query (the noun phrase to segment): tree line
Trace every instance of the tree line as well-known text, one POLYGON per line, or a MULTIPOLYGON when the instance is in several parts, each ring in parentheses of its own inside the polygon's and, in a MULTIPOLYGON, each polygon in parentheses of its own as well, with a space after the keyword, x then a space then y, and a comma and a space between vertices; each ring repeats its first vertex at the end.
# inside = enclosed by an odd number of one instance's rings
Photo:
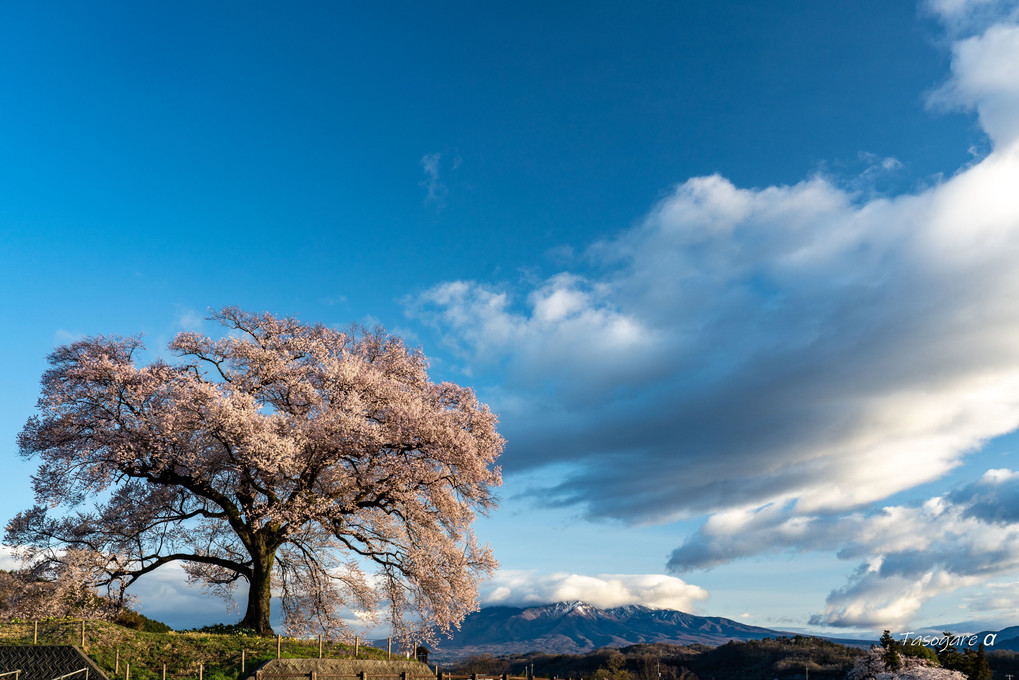
MULTIPOLYGON (((880 643, 883 650, 883 658, 886 668, 892 672, 898 671, 903 665, 903 657, 922 659, 948 670, 961 672, 969 680, 992 680, 992 669, 984 646, 981 642, 975 650, 970 647, 961 648, 950 644, 945 644, 936 649, 926 645, 895 640, 888 630, 884 630, 880 643)), ((943 632, 944 640, 958 639, 958 637, 949 632, 943 632)))
MULTIPOLYGON (((813 680, 842 680, 868 652, 864 647, 852 647, 809 636, 795 636, 727 643, 717 647, 702 645, 641 644, 618 648, 603 648, 584 654, 550 654, 537 652, 501 657, 478 655, 460 660, 451 666, 450 671, 459 674, 525 675, 532 671, 535 676, 600 680, 746 680, 754 679, 801 680, 808 676, 813 680)), ((922 645, 902 644, 885 631, 878 649, 883 671, 894 674, 908 664, 909 659, 922 660, 933 668, 959 672, 968 680, 989 680, 1019 674, 1019 652, 1000 650, 986 651, 981 644, 976 649, 946 645, 938 649, 922 645)))
POLYGON ((449 669, 455 673, 465 673, 523 675, 533 670, 533 674, 540 677, 579 678, 601 680, 736 680, 765 678, 783 680, 802 680, 807 670, 815 680, 841 680, 859 657, 864 653, 862 649, 849 647, 806 635, 741 642, 732 642, 716 647, 701 645, 644 644, 595 650, 586 654, 550 654, 534 652, 528 654, 503 657, 480 655, 461 660, 449 669))

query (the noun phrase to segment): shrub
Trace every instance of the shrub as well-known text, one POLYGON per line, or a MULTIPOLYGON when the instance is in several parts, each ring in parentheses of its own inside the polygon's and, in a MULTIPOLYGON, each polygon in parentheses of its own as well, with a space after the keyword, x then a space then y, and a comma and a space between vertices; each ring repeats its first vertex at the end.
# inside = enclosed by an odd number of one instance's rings
POLYGON ((116 624, 139 631, 157 633, 166 633, 172 630, 169 626, 161 622, 149 618, 137 612, 127 609, 123 609, 114 620, 116 624))

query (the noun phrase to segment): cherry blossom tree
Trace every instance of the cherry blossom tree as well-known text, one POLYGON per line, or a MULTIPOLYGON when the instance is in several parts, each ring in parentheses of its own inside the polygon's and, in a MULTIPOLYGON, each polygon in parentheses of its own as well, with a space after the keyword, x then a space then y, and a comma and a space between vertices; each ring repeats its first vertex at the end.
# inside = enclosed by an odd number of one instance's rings
POLYGON ((878 647, 872 647, 864 656, 860 657, 854 666, 847 674, 847 680, 967 680, 965 675, 961 672, 940 667, 935 661, 901 655, 895 668, 889 668, 885 651, 878 647))
POLYGON ((42 460, 34 481, 37 506, 16 516, 7 526, 5 543, 18 546, 27 557, 59 561, 68 550, 103 556, 104 583, 130 583, 165 564, 181 563, 191 578, 226 596, 239 582, 248 584, 248 599, 241 625, 270 634, 270 594, 279 595, 288 632, 349 633, 338 612, 344 607, 375 623, 383 615, 404 638, 432 639, 432 631, 448 634, 478 603, 477 583, 497 566, 489 548, 478 543, 472 529, 474 517, 495 507, 493 488, 502 482, 496 460, 503 447, 495 415, 467 388, 428 380, 426 357, 381 330, 341 332, 325 326, 226 308, 210 316, 229 330, 220 340, 192 332, 179 334, 168 346, 177 359, 137 365, 142 346, 139 337, 93 337, 55 349, 43 378, 38 415, 31 417, 18 438, 22 456, 42 460))
POLYGON ((111 620, 121 613, 128 602, 120 582, 109 579, 104 569, 105 562, 101 555, 92 552, 71 549, 62 552, 59 561, 43 559, 35 561, 29 568, 8 572, 0 570, 0 619, 6 620, 15 618, 35 620, 53 617, 66 617, 111 620), (96 592, 95 584, 101 581, 107 584, 105 597, 96 592))

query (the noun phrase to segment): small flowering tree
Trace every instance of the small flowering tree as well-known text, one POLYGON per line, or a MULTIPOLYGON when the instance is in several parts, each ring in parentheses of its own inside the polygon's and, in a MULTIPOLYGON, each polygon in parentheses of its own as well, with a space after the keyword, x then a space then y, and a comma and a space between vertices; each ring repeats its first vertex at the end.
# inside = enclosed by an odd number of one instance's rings
POLYGON ((847 680, 966 680, 966 675, 960 672, 943 668, 930 660, 907 656, 898 655, 898 664, 891 664, 896 667, 890 669, 885 649, 873 647, 864 656, 860 657, 854 666, 847 675, 847 680))
POLYGON ((35 562, 29 568, 8 572, 0 570, 0 620, 19 619, 42 619, 68 616, 78 618, 113 620, 128 603, 120 583, 110 581, 104 570, 104 561, 101 555, 81 550, 68 550, 63 553, 59 562, 44 559, 35 562), (105 597, 96 592, 95 584, 105 582, 107 586, 105 597))
POLYGON ((218 340, 192 332, 179 334, 168 346, 178 361, 137 365, 136 356, 142 348, 139 338, 92 337, 55 349, 44 377, 38 415, 31 418, 18 438, 22 456, 42 459, 33 483, 38 505, 9 522, 5 542, 19 547, 28 558, 59 562, 68 550, 102 556, 104 583, 130 583, 165 564, 181 562, 191 578, 227 595, 239 581, 249 586, 243 624, 261 634, 270 633, 270 596, 276 590, 289 633, 346 631, 337 611, 342 605, 375 619, 384 611, 399 635, 430 639, 432 629, 447 633, 477 606, 477 582, 497 566, 488 548, 477 543, 471 527, 475 516, 496 506, 492 489, 502 482, 495 462, 503 447, 494 416, 468 388, 428 380, 425 357, 382 331, 345 333, 319 325, 227 308, 213 315, 230 333, 218 340), (86 499, 103 499, 83 509, 86 499))

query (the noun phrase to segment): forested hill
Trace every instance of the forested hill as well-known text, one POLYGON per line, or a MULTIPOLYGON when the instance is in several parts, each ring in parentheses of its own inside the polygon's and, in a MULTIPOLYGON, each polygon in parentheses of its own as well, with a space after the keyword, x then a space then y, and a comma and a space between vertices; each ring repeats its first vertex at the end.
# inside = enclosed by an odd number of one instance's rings
POLYGON ((616 649, 601 649, 585 654, 559 654, 535 653, 498 658, 490 656, 470 657, 448 668, 454 672, 519 675, 532 668, 535 677, 592 678, 599 680, 733 680, 755 679, 802 680, 808 670, 811 680, 841 680, 864 650, 857 647, 847 647, 823 639, 795 636, 796 637, 732 642, 716 647, 701 645, 640 644, 616 649))

